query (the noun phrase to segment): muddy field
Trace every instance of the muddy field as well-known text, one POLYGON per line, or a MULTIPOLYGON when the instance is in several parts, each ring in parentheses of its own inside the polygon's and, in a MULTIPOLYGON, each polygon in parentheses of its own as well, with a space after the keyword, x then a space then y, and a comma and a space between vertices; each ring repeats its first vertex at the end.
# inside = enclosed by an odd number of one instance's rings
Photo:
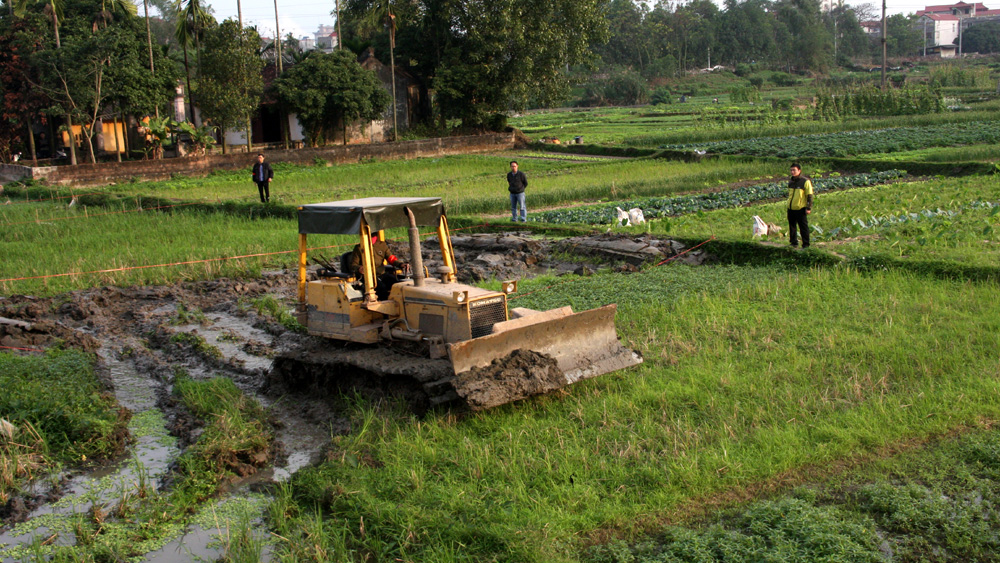
MULTIPOLYGON (((168 485, 171 460, 197 437, 199 430, 171 398, 172 381, 182 371, 197 379, 222 375, 269 408, 278 444, 265 468, 250 479, 255 482, 281 480, 323 456, 332 434, 351 432, 350 422, 336 393, 315 393, 325 383, 314 377, 308 382, 287 381, 272 375, 273 358, 297 350, 327 346, 330 342, 292 332, 273 318, 255 311, 253 300, 272 295, 291 308, 296 290, 295 272, 278 271, 253 280, 222 279, 153 287, 102 287, 46 298, 18 295, 0 298, 0 345, 13 348, 37 349, 60 345, 97 353, 100 373, 119 401, 136 416, 153 409, 162 413, 165 430, 177 440, 174 448, 156 448, 140 442, 133 450, 149 446, 140 456, 161 488, 168 485)), ((682 252, 685 247, 674 241, 609 234, 552 241, 518 233, 453 237, 461 282, 474 282, 487 279, 522 279, 542 274, 587 274, 602 266, 624 273, 635 271, 645 264, 656 263, 682 252)), ((48 505, 88 479, 88 473, 66 474, 60 484, 10 501, 1 512, 0 545, 26 541, 25 537, 11 537, 9 525, 51 512, 48 505)), ((413 386, 401 382, 370 384, 375 390, 406 394, 413 386)), ((425 247, 425 265, 430 269, 441 263, 432 238, 425 247)), ((697 265, 709 258, 696 250, 678 258, 697 265)), ((93 474, 127 470, 124 459, 117 467, 92 469, 93 474)), ((404 243, 393 247, 405 259, 404 243)), ((378 362, 378 352, 372 352, 372 361, 378 362)))

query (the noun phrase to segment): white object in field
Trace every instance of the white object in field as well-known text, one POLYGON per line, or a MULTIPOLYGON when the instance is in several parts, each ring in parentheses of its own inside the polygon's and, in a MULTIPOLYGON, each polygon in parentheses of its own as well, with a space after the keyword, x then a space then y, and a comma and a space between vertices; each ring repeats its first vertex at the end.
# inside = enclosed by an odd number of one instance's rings
POLYGON ((639 208, 633 208, 628 211, 629 220, 633 224, 641 224, 645 223, 645 221, 642 210, 639 208))
POLYGON ((755 215, 753 218, 753 224, 752 228, 753 238, 759 238, 768 234, 768 229, 767 225, 760 217, 755 215))
POLYGON ((629 214, 619 207, 615 208, 617 214, 616 225, 619 226, 631 226, 629 214))
POLYGON ((77 203, 77 196, 75 195, 73 196, 72 197, 71 201, 68 206, 69 207, 74 207, 77 203))

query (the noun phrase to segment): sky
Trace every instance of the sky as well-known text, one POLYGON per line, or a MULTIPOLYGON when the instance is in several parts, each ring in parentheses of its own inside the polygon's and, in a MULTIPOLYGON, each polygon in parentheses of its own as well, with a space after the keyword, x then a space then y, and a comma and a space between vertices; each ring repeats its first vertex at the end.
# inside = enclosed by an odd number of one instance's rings
MULTIPOLYGON (((278 9, 280 17, 281 34, 285 36, 291 32, 297 39, 305 36, 312 37, 319 25, 334 25, 335 17, 331 14, 335 9, 334 0, 278 0, 278 9)), ((242 8, 244 25, 255 25, 262 36, 273 37, 275 28, 275 13, 274 0, 242 0, 242 8)), ((887 11, 889 15, 900 13, 908 14, 923 9, 925 5, 943 4, 955 2, 959 0, 887 0, 887 11)), ((230 18, 237 19, 237 0, 209 0, 207 3, 213 8, 216 19, 220 21, 230 18)), ((877 10, 881 10, 881 0, 845 0, 845 4, 873 3, 877 10)), ((983 3, 992 8, 1000 8, 1000 0, 990 0, 983 3)), ((717 4, 722 4, 722 0, 715 0, 717 4)))

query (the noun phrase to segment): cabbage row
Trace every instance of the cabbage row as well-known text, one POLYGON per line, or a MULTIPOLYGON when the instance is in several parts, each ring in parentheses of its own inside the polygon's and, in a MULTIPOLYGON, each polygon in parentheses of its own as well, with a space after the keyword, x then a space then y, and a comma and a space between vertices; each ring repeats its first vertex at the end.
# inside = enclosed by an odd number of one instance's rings
POLYGON ((977 121, 964 124, 948 124, 914 127, 904 127, 810 135, 777 137, 767 137, 705 143, 661 145, 660 149, 685 150, 702 150, 717 154, 737 154, 757 156, 774 156, 785 158, 834 156, 847 157, 860 154, 897 152, 935 147, 979 144, 1000 143, 1000 121, 977 121))
MULTIPOLYGON (((548 211, 533 214, 528 217, 529 221, 564 224, 569 223, 602 224, 614 223, 617 216, 614 208, 619 207, 623 209, 641 208, 646 219, 693 213, 700 211, 737 207, 758 201, 787 197, 787 182, 774 182, 765 184, 752 185, 719 192, 682 196, 650 198, 613 202, 592 206, 548 211)), ((834 177, 813 180, 814 191, 821 192, 836 189, 869 186, 905 176, 906 172, 902 170, 890 170, 881 172, 834 177)))

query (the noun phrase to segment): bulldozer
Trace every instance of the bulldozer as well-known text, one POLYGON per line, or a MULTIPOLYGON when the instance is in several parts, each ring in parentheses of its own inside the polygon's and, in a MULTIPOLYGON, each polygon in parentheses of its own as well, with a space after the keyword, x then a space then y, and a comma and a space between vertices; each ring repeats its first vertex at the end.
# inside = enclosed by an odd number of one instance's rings
POLYGON ((276 359, 272 372, 287 378, 322 382, 376 385, 378 380, 401 382, 423 394, 426 406, 451 405, 475 411, 554 391, 578 381, 642 363, 641 355, 619 344, 614 323, 616 304, 576 313, 569 306, 546 311, 507 307, 509 298, 517 291, 517 280, 503 281, 499 292, 457 282, 455 256, 442 199, 426 197, 402 198, 374 197, 305 205, 298 208, 299 245, 297 318, 314 340, 314 346, 284 352, 276 359), (373 240, 385 240, 385 230, 408 228, 409 274, 401 269, 386 298, 380 300, 376 291, 378 267, 393 268, 388 264, 376 264, 373 240), (336 264, 329 261, 309 280, 307 236, 316 234, 357 235, 361 257, 359 271, 349 271, 348 253, 336 264), (419 227, 435 227, 441 265, 430 272, 423 264, 419 227))

